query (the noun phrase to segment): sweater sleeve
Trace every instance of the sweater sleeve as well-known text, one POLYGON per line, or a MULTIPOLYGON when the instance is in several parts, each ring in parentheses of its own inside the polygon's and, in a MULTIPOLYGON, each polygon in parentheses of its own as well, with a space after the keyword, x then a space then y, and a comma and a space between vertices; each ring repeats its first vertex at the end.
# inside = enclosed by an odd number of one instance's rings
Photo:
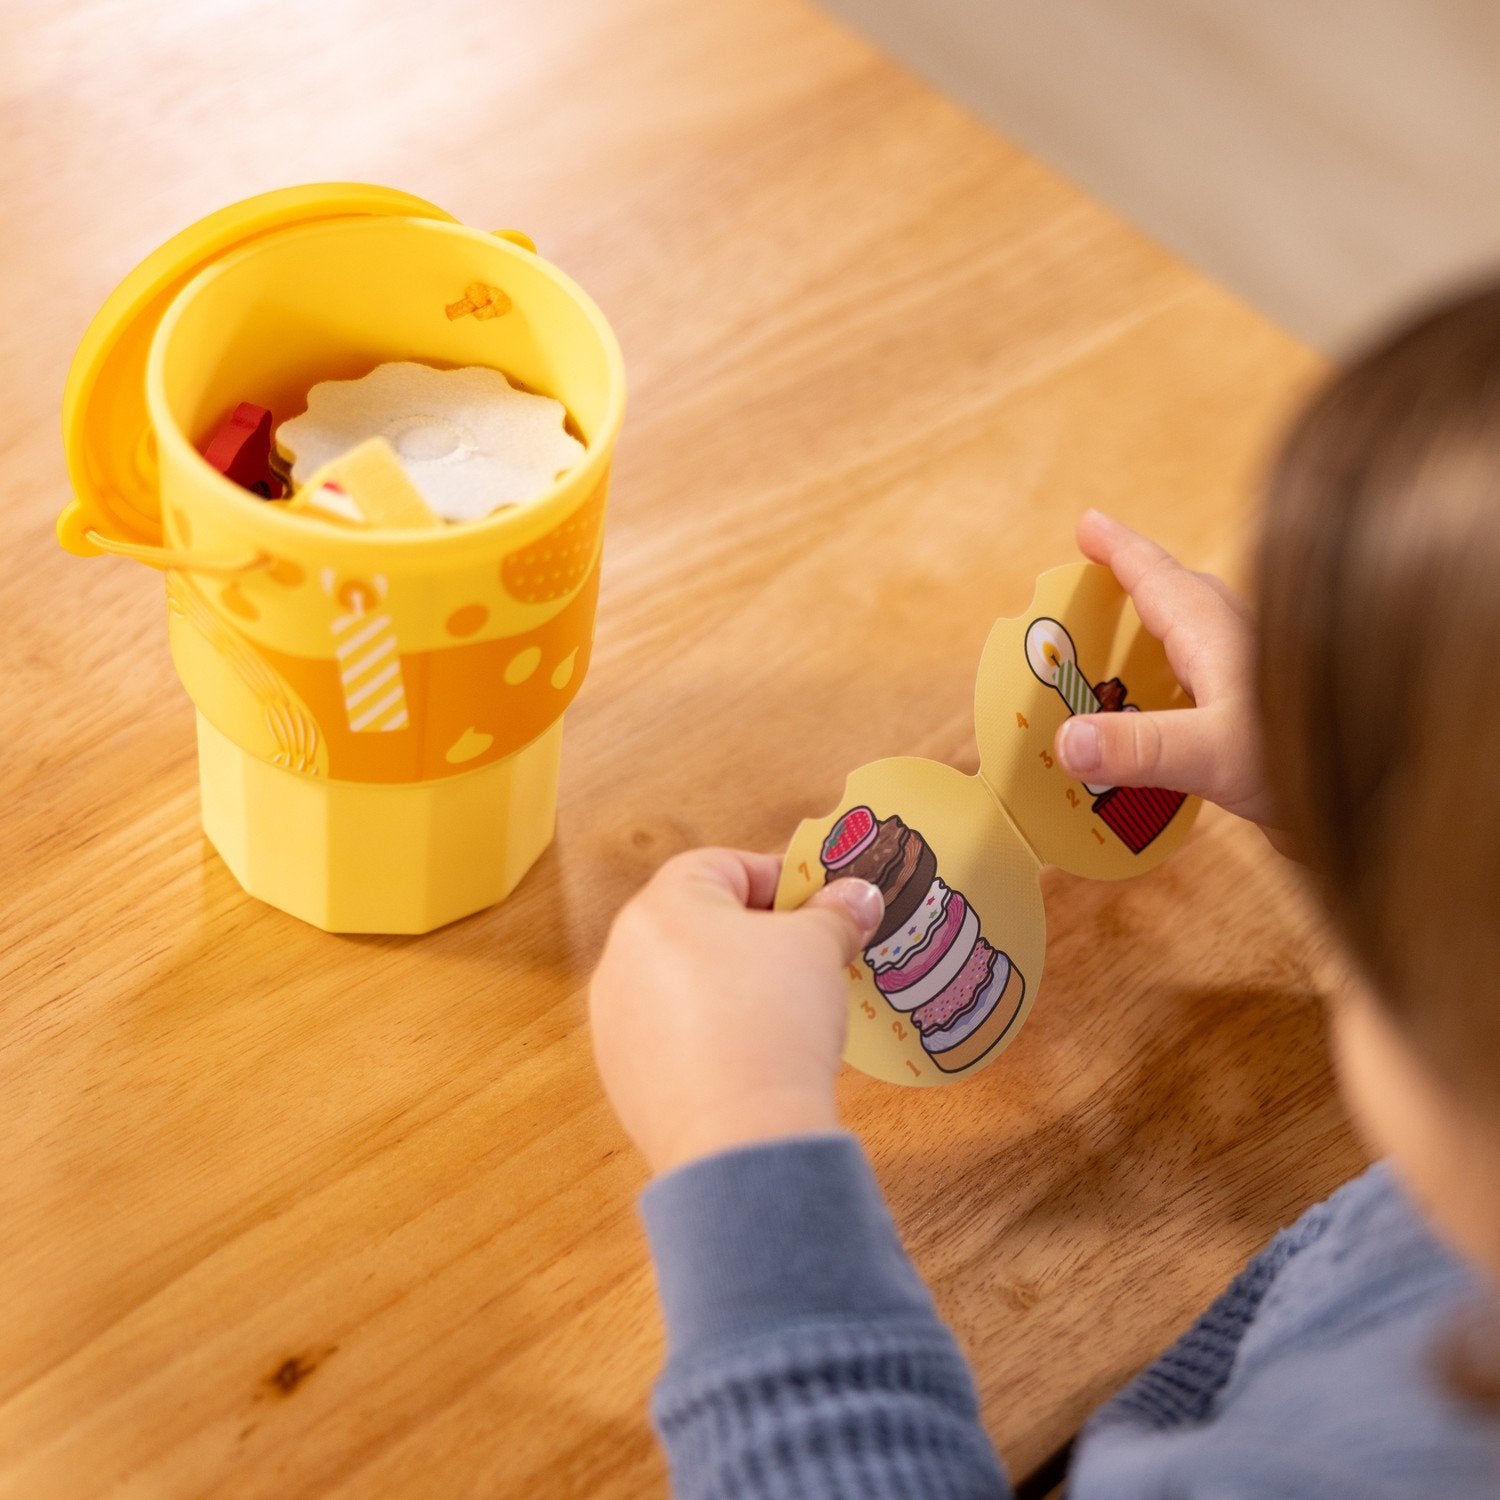
POLYGON ((863 1152, 851 1136, 830 1133, 742 1148, 689 1164, 650 1185, 642 1199, 667 1327, 669 1359, 654 1393, 652 1416, 669 1458, 678 1500, 758 1500, 762 1497, 923 1496, 1001 1500, 1011 1494, 982 1426, 970 1371, 903 1248, 863 1152))

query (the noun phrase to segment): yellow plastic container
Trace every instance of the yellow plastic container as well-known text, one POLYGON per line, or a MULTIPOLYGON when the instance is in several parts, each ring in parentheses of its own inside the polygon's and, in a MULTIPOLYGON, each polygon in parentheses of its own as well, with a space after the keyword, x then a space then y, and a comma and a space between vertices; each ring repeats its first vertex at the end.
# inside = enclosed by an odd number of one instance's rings
POLYGON ((165 570, 173 662, 197 709, 204 829, 246 891, 317 926, 340 932, 424 932, 505 898, 552 838, 563 713, 586 675, 593 630, 609 465, 623 412, 623 368, 614 335, 592 301, 519 235, 478 232, 409 195, 357 184, 288 189, 229 207, 185 231, 138 266, 98 313, 75 358, 64 403, 64 437, 76 497, 57 523, 61 544, 81 556, 114 551, 165 570), (241 400, 268 407, 279 421, 297 414, 317 380, 354 378, 392 359, 493 367, 566 405, 585 456, 538 498, 475 523, 418 531, 341 528, 290 513, 223 478, 199 454, 217 425, 241 400), (349 700, 341 664, 375 648, 397 661, 396 696, 375 719, 349 700))

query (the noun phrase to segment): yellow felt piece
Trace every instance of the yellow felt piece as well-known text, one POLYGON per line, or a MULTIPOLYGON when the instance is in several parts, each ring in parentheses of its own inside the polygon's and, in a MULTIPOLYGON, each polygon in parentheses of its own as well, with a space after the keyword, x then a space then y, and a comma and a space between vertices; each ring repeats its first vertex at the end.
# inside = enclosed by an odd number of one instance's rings
POLYGON ((318 519, 367 526, 404 529, 433 529, 445 526, 443 519, 430 509, 388 442, 380 436, 365 441, 324 465, 292 496, 287 508, 318 519))
POLYGON ((1146 712, 1192 706, 1173 676, 1162 646, 1143 628, 1135 607, 1106 567, 1076 562, 1041 574, 1029 605, 1022 613, 996 621, 981 657, 974 698, 981 772, 1041 861, 1090 878, 1119 879, 1143 873, 1171 855, 1190 831, 1198 803, 1192 798, 1176 808, 1150 795, 1076 783, 1056 762, 1053 747, 1058 726, 1075 710, 1065 694, 1081 690, 1080 709, 1098 711, 1093 687, 1114 678, 1127 690, 1129 706, 1146 712))
POLYGON ((1046 948, 1040 869, 1050 862, 1087 877, 1113 879, 1144 872, 1170 856, 1188 834, 1199 803, 1170 790, 1094 786, 1075 782, 1058 764, 1052 748, 1058 725, 1072 713, 1159 711, 1189 706, 1160 645, 1144 628, 1133 605, 1107 569, 1082 562, 1043 573, 1024 612, 995 622, 981 660, 975 694, 979 773, 970 777, 937 762, 908 758, 879 761, 854 770, 833 813, 803 822, 792 836, 776 894, 778 909, 796 908, 827 881, 853 876, 876 882, 887 900, 886 919, 848 971, 849 1023, 845 1060, 872 1076, 911 1087, 947 1083, 992 1063, 1015 1038, 1039 991, 1046 948))
POLYGON ((944 764, 918 758, 896 758, 868 764, 851 773, 834 814, 802 822, 791 839, 776 896, 777 908, 797 907, 831 876, 820 859, 827 839, 848 809, 864 808, 878 819, 898 818, 931 853, 933 886, 923 893, 922 905, 881 942, 869 945, 849 967, 846 1062, 884 1081, 918 1087, 947 1083, 992 1063, 1018 1034, 1039 987, 1045 949, 1045 922, 1037 861, 980 776, 968 776, 944 764), (929 899, 954 907, 963 947, 948 945, 947 968, 955 969, 983 942, 1000 957, 988 961, 1000 980, 983 999, 985 1012, 979 1025, 956 1046, 942 1047, 942 1036, 923 1037, 913 1019, 919 1000, 934 997, 945 974, 938 964, 928 972, 926 986, 887 998, 876 985, 876 969, 908 958, 902 947, 930 948, 935 937, 929 899))

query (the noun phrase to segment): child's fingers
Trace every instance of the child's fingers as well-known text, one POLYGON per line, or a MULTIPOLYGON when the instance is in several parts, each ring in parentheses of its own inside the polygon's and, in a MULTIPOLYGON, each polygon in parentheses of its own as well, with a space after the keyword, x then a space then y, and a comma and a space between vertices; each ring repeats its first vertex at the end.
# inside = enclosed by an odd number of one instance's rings
POLYGON ((1194 575, 1215 592, 1241 621, 1249 622, 1253 620, 1253 612, 1244 598, 1233 588, 1221 578, 1211 573, 1199 571, 1194 575))
POLYGON ((794 915, 798 919, 809 918, 830 925, 839 948, 841 964, 851 963, 877 930, 884 913, 884 902, 879 888, 862 879, 842 878, 828 883, 815 892, 794 915))
POLYGON ((680 896, 721 900, 727 895, 739 905, 757 909, 768 909, 773 901, 782 863, 777 856, 729 848, 709 847, 687 851, 667 860, 651 883, 659 889, 680 896))
POLYGON ((1185 709, 1153 712, 1128 712, 1069 717, 1060 727, 1056 739, 1056 751, 1061 764, 1075 779, 1095 785, 1156 786, 1214 798, 1217 757, 1210 710, 1185 709))
POLYGON ((1088 508, 1080 515, 1075 527, 1076 538, 1080 549, 1089 560, 1107 566, 1112 566, 1112 554, 1127 538, 1139 536, 1123 523, 1094 508, 1088 508))
POLYGON ((1109 567, 1127 593, 1131 595, 1148 629, 1154 629, 1145 616, 1149 607, 1163 626, 1171 625, 1174 615, 1169 606, 1182 603, 1182 588, 1191 589, 1188 599, 1200 599, 1213 591, 1206 588, 1201 578, 1187 570, 1160 544, 1113 519, 1091 509, 1081 518, 1078 526, 1079 538, 1087 555, 1109 567), (1140 594, 1148 599, 1144 606, 1140 594))
POLYGON ((768 910, 773 906, 777 887, 779 883, 783 864, 781 856, 770 854, 738 851, 744 869, 748 877, 748 889, 744 905, 752 909, 768 910))
POLYGON ((1238 669, 1245 625, 1243 607, 1234 603, 1226 585, 1185 568, 1159 544, 1111 518, 1091 509, 1081 517, 1077 527, 1080 546, 1091 559, 1109 567, 1133 602, 1145 628, 1162 643, 1178 680, 1197 698, 1213 691, 1238 669))

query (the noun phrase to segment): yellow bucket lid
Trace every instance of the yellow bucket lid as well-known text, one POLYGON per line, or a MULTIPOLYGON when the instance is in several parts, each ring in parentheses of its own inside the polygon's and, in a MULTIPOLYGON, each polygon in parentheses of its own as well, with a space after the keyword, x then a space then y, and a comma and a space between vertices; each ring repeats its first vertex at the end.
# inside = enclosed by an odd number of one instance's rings
POLYGON ((454 221, 452 216, 424 200, 394 189, 354 183, 324 183, 280 189, 232 204, 194 223, 154 251, 123 279, 90 322, 70 367, 62 408, 64 449, 74 496, 59 516, 56 532, 63 548, 79 556, 96 555, 101 549, 88 538, 90 530, 131 542, 155 545, 161 541, 160 503, 145 390, 145 369, 152 338, 171 301, 194 276, 222 257, 257 238, 295 225, 351 216, 390 215, 454 221))

